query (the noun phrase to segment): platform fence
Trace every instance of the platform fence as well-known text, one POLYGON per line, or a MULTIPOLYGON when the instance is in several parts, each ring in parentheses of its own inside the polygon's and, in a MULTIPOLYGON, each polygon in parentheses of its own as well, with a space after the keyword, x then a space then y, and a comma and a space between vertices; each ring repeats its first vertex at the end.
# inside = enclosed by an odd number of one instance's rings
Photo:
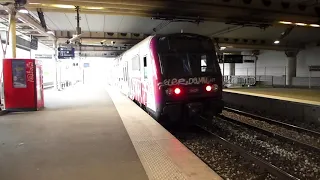
MULTIPOLYGON (((256 71, 255 71, 254 67, 235 68, 235 75, 230 75, 230 72, 228 68, 225 69, 224 74, 224 87, 248 87, 252 86, 267 87, 289 87, 286 84, 286 73, 287 69, 284 65, 284 67, 258 67, 256 71)), ((292 77, 292 84, 290 87, 309 88, 320 88, 320 77, 292 77)))

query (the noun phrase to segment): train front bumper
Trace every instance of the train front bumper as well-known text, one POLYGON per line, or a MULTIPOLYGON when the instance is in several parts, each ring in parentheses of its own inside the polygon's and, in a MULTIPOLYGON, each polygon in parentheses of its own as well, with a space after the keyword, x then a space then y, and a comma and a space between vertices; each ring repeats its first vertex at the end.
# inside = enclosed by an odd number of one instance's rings
POLYGON ((224 106, 224 102, 220 99, 211 99, 203 101, 187 102, 181 102, 167 103, 163 108, 162 114, 166 115, 172 119, 180 119, 183 117, 192 117, 201 115, 212 116, 221 113, 224 106))

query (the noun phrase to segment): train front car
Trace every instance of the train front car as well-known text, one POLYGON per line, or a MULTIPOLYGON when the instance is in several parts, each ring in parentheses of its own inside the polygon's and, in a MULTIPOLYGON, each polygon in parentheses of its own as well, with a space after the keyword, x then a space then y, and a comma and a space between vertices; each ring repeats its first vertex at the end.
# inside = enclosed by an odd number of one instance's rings
POLYGON ((156 48, 161 71, 161 82, 158 83, 159 93, 161 97, 160 102, 161 117, 167 120, 174 121, 182 120, 185 121, 191 120, 195 117, 202 115, 210 116, 221 113, 223 107, 222 94, 222 77, 220 69, 212 40, 208 37, 192 34, 170 34, 172 35, 156 36, 157 44, 156 48))

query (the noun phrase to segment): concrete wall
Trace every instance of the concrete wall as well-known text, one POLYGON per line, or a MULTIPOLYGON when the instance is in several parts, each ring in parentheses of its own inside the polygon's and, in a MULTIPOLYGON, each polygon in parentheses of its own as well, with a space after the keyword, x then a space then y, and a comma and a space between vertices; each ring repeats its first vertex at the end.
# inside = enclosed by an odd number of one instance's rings
MULTIPOLYGON (((287 57, 283 51, 261 51, 261 53, 258 57, 257 66, 257 75, 266 75, 281 76, 285 75, 285 69, 287 65, 287 57)), ((299 52, 297 59, 297 71, 296 73, 297 77, 309 77, 308 67, 312 65, 320 65, 320 47, 315 47, 313 48, 309 48, 305 50, 299 52)), ((254 63, 244 63, 242 64, 236 64, 236 75, 254 75, 254 63)), ((320 77, 320 72, 312 72, 310 77, 320 77)), ((225 75, 229 75, 229 64, 225 64, 225 75)), ((249 53, 243 52, 244 55, 249 53)), ((222 64, 220 64, 221 70, 222 68, 222 64)))
MULTIPOLYGON (((309 77, 308 65, 309 66, 316 65, 320 65, 320 47, 313 47, 315 48, 310 48, 302 51, 300 52, 299 53, 297 57, 297 77, 309 77)), ((311 75, 311 77, 320 77, 320 72, 312 72, 311 75)))
POLYGON ((270 117, 276 119, 283 119, 288 120, 292 122, 305 122, 305 124, 312 123, 316 123, 316 125, 320 125, 320 107, 317 105, 306 104, 294 102, 280 100, 256 96, 246 95, 228 92, 223 92, 223 99, 227 106, 246 111, 251 113, 258 114, 262 116, 270 117))
POLYGON ((53 84, 55 82, 56 78, 56 66, 54 56, 54 50, 40 43, 38 45, 38 49, 36 50, 31 50, 31 58, 35 58, 36 54, 39 55, 52 55, 52 57, 51 59, 43 58, 45 59, 38 58, 38 60, 41 60, 43 69, 43 81, 45 84, 49 83, 53 84))
MULTIPOLYGON (((285 75, 285 69, 287 61, 284 52, 278 51, 261 51, 261 53, 258 57, 257 66, 257 75, 266 75, 281 76, 285 75)), ((241 64, 236 64, 235 70, 236 69, 235 75, 239 75, 244 76, 248 75, 250 76, 254 75, 254 63, 245 63, 241 64)), ((225 75, 230 75, 229 68, 229 64, 225 64, 225 75)), ((223 64, 220 64, 221 70, 223 70, 222 65, 223 64)), ((241 54, 245 55, 248 53, 244 52, 241 54)))

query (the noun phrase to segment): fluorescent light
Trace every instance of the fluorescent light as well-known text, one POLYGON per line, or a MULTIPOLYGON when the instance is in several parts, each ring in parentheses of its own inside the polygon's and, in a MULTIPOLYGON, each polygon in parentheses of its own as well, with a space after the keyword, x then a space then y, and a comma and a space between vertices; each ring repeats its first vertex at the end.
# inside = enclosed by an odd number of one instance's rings
POLYGON ((227 48, 223 46, 219 48, 221 49, 219 50, 225 50, 227 48))
POLYGON ((306 26, 308 24, 302 23, 295 23, 296 25, 301 26, 306 26))
POLYGON ((275 44, 279 44, 281 42, 279 40, 275 40, 274 43, 275 44))
POLYGON ((47 33, 50 34, 54 35, 54 32, 50 30, 48 30, 47 33))
POLYGON ((21 9, 17 11, 20 13, 27 14, 29 13, 28 10, 24 9, 21 9))
POLYGON ((279 21, 279 23, 284 24, 294 24, 292 22, 284 21, 279 21))
POLYGON ((20 18, 18 18, 18 20, 24 23, 27 23, 25 21, 20 18))
POLYGON ((320 27, 320 25, 318 24, 310 24, 311 27, 320 27))
POLYGON ((97 10, 101 10, 105 8, 101 7, 84 7, 87 9, 97 10))
POLYGON ((67 8, 72 9, 76 7, 74 5, 70 5, 58 4, 52 4, 51 6, 59 8, 64 8, 69 9, 67 8))

